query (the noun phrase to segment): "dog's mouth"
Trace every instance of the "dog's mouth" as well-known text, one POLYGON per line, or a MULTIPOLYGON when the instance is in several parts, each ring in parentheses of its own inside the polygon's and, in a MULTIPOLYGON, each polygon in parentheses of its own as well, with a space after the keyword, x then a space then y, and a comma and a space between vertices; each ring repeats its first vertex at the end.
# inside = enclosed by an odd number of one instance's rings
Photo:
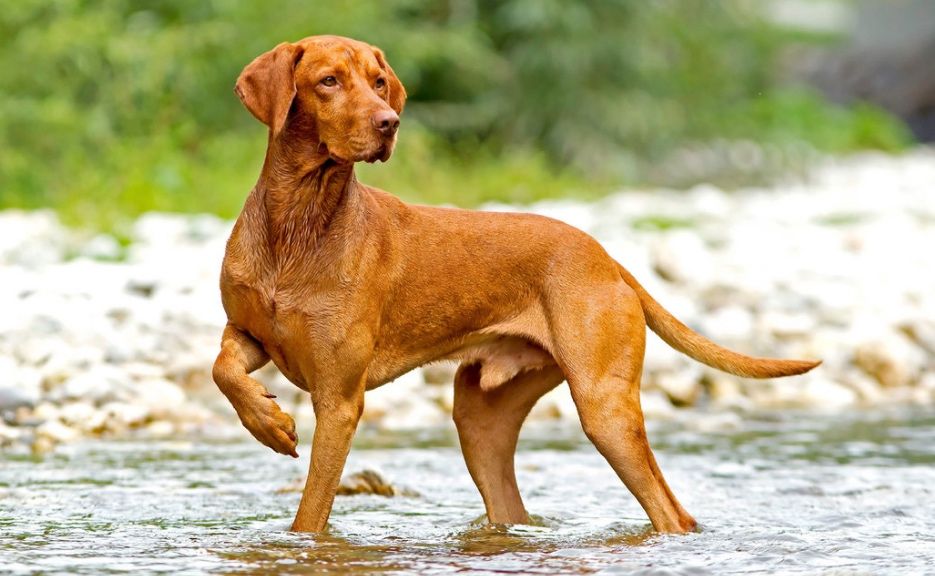
POLYGON ((376 151, 376 152, 369 156, 364 159, 367 163, 374 163, 379 160, 381 162, 386 162, 390 157, 392 153, 392 146, 389 144, 382 144, 376 151))
POLYGON ((326 156, 336 163, 341 164, 357 162, 363 161, 368 163, 385 162, 391 157, 394 147, 392 142, 386 142, 378 145, 375 149, 361 152, 354 153, 344 156, 336 153, 332 150, 324 143, 319 143, 318 153, 322 156, 326 156))

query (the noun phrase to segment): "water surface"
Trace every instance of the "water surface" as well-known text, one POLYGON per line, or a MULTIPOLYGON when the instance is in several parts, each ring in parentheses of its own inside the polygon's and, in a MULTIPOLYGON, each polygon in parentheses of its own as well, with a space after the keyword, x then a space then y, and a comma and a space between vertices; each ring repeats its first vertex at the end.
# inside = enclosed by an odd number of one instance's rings
POLYGON ((0 572, 18 574, 170 573, 174 574, 471 573, 736 574, 931 574, 935 561, 935 412, 915 412, 826 416, 790 414, 743 419, 704 417, 652 427, 650 434, 660 464, 676 494, 702 525, 699 533, 677 536, 653 535, 643 511, 576 427, 535 426, 525 430, 517 460, 519 484, 538 526, 483 526, 482 504, 462 462, 453 431, 446 429, 403 434, 361 430, 346 470, 376 469, 396 484, 419 492, 419 497, 352 496, 337 499, 329 533, 315 537, 287 532, 300 495, 281 490, 303 476, 307 463, 307 445, 300 460, 287 459, 249 441, 92 442, 64 447, 46 456, 0 454, 0 572))

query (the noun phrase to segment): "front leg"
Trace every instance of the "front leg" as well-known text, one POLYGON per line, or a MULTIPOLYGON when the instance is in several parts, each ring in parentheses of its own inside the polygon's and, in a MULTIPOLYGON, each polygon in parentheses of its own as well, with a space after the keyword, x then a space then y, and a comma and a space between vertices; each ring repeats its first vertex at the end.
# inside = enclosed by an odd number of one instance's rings
POLYGON ((243 424, 257 440, 279 453, 297 458, 296 448, 297 440, 293 418, 281 410, 271 393, 259 382, 248 375, 267 363, 269 358, 262 346, 249 335, 229 323, 223 333, 221 351, 213 367, 213 379, 231 403, 243 424))
POLYGON ((297 514, 292 527, 292 531, 315 532, 323 531, 327 523, 346 460, 363 408, 365 385, 365 378, 361 376, 337 381, 319 380, 312 389, 312 398, 316 421, 309 472, 297 514))

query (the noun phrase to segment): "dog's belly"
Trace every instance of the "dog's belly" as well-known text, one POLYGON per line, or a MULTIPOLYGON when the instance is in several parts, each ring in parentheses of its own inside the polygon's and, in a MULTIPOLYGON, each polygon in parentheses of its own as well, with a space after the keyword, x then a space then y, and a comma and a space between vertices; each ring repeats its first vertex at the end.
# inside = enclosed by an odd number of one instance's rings
POLYGON ((459 361, 463 364, 479 364, 481 368, 480 386, 483 391, 493 390, 523 372, 541 369, 555 364, 554 358, 544 349, 524 338, 513 336, 497 336, 490 340, 463 348, 450 355, 446 359, 459 361))
POLYGON ((557 363, 550 353, 530 340, 523 337, 505 334, 477 334, 466 343, 438 356, 413 358, 403 362, 384 362, 377 358, 370 368, 367 389, 372 390, 389 382, 420 365, 441 361, 456 361, 466 365, 477 364, 481 367, 480 387, 486 391, 495 389, 521 373, 553 366, 557 363))
MULTIPOLYGON (((429 332, 432 337, 425 338, 426 332, 418 329, 423 325, 452 326, 449 322, 430 317, 410 317, 403 329, 381 334, 380 343, 368 370, 367 390, 376 388, 419 366, 439 361, 457 361, 463 364, 478 364, 481 368, 481 387, 485 390, 494 389, 523 372, 554 366, 556 362, 551 352, 552 342, 545 315, 537 302, 524 307, 508 310, 508 316, 486 325, 473 326, 463 332, 460 325, 446 331, 429 332), (411 330, 416 330, 422 338, 412 338, 411 330)), ((446 309, 450 307, 436 306, 428 310, 446 309)), ((460 311, 463 316, 471 316, 468 312, 460 311)))

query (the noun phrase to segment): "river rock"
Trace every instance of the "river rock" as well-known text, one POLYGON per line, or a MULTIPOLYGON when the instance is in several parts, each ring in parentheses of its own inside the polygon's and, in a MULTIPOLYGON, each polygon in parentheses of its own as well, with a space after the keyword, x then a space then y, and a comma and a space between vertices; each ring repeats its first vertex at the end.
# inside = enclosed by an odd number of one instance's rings
POLYGON ((913 343, 914 343, 927 353, 930 363, 935 362, 935 305, 928 312, 929 315, 921 315, 904 322, 899 326, 900 330, 910 338, 913 343))
POLYGON ((73 400, 83 400, 96 404, 100 404, 111 400, 122 399, 128 397, 127 384, 129 377, 121 368, 106 364, 95 364, 94 366, 70 376, 52 390, 48 395, 50 399, 58 401, 73 400))
POLYGON ((114 236, 107 234, 97 234, 85 242, 80 249, 80 256, 94 260, 118 260, 123 254, 123 249, 120 244, 114 236))
POLYGON ((70 241, 70 234, 60 223, 58 217, 50 210, 41 210, 30 212, 8 210, 0 214, 0 265, 9 265, 13 264, 31 268, 50 265, 61 260, 70 241))
POLYGON ((14 411, 20 407, 32 407, 40 400, 41 394, 40 384, 41 376, 38 370, 29 366, 21 366, 11 357, 0 355, 0 414, 10 411, 14 411))
POLYGON ((700 368, 696 368, 670 372, 663 372, 655 374, 649 385, 656 387, 662 391, 673 405, 679 407, 685 407, 694 405, 700 397, 702 390, 700 368))
POLYGON ((83 432, 93 434, 100 434, 106 430, 108 418, 106 412, 96 409, 91 403, 85 402, 73 402, 63 406, 59 413, 59 419, 65 425, 83 432))
POLYGON ((852 390, 857 396, 860 403, 865 406, 873 406, 881 404, 886 401, 886 395, 879 382, 861 370, 853 366, 849 366, 838 371, 838 378, 840 378, 840 383, 852 390))
POLYGON ((38 366, 43 364, 57 351, 61 349, 67 345, 59 338, 47 335, 42 337, 34 336, 27 336, 17 339, 13 346, 13 352, 16 359, 20 364, 28 366, 38 366))
POLYGON ((923 375, 918 384, 917 387, 921 394, 923 394, 922 398, 923 402, 927 403, 935 401, 935 372, 928 372, 923 375))
POLYGON ((704 314, 700 322, 700 326, 704 334, 715 341, 727 345, 733 343, 749 341, 753 333, 755 319, 753 315, 746 307, 737 305, 728 305, 704 314))
POLYGON ((177 384, 162 378, 146 378, 136 383, 134 390, 136 396, 134 400, 147 407, 152 415, 157 418, 171 417, 172 413, 176 411, 186 403, 186 394, 177 384))
POLYGON ((547 421, 561 420, 568 421, 576 421, 578 417, 577 409, 571 396, 569 386, 564 382, 551 391, 547 393, 538 401, 529 414, 528 419, 532 420, 547 421))
POLYGON ((338 488, 337 495, 344 496, 370 494, 391 497, 397 496, 418 497, 418 492, 405 488, 395 486, 383 478, 379 473, 369 469, 347 475, 342 478, 338 488))
POLYGON ((830 411, 835 411, 855 405, 858 401, 858 396, 855 391, 840 383, 830 379, 819 376, 811 376, 807 378, 799 406, 814 408, 830 411))
POLYGON ((19 440, 24 435, 23 431, 15 427, 9 426, 0 418, 0 448, 11 445, 19 440))
POLYGON ((665 394, 657 390, 645 390, 641 392, 641 408, 646 419, 657 419, 661 420, 674 418, 676 412, 674 407, 665 394))
POLYGON ((803 339, 813 332, 816 326, 816 319, 814 313, 802 312, 786 312, 769 310, 761 314, 757 322, 759 330, 777 339, 803 339))
POLYGON ((924 357, 921 351, 903 335, 897 332, 893 332, 881 338, 865 341, 857 347, 854 359, 855 364, 866 373, 874 378, 884 387, 893 388, 910 386, 917 380, 924 365, 924 357))
POLYGON ((713 406, 724 409, 745 411, 753 408, 753 403, 746 391, 742 380, 735 376, 711 369, 706 369, 702 383, 713 406))
POLYGON ((120 430, 139 427, 143 425, 151 419, 151 412, 149 407, 138 403, 126 402, 109 402, 101 407, 101 411, 105 414, 109 422, 108 427, 116 430, 120 430))
POLYGON ((452 362, 437 362, 422 367, 421 370, 424 382, 429 385, 449 385, 453 384, 455 373, 459 364, 452 362))
POLYGON ((666 234, 653 244, 651 250, 654 269, 661 277, 671 282, 701 286, 707 285, 714 271, 714 263, 709 250, 704 241, 698 234, 684 230, 680 230, 666 234))
MULTIPOLYGON (((556 216, 594 235, 612 257, 623 263, 658 301, 686 324, 718 342, 743 352, 782 357, 822 358, 825 364, 811 375, 765 382, 740 379, 703 368, 649 334, 644 365, 645 410, 661 417, 680 413, 672 404, 696 406, 708 400, 713 408, 740 411, 794 406, 842 410, 888 402, 935 403, 935 271, 922 247, 935 245, 935 208, 931 208, 931 184, 935 179, 935 150, 919 149, 900 156, 872 155, 832 161, 807 180, 728 193, 706 185, 689 191, 657 190, 623 191, 592 203, 565 200, 499 208, 556 216)), ((2 211, 0 217, 0 301, 7 303, 0 317, 0 419, 23 432, 15 442, 51 446, 61 438, 99 433, 118 435, 137 429, 184 431, 207 421, 206 405, 238 427, 236 416, 211 381, 210 372, 225 319, 217 290, 217 276, 231 222, 212 217, 152 214, 139 218, 133 229, 134 242, 124 249, 111 237, 93 237, 64 228, 52 212, 2 211), (31 430, 46 424, 43 435, 31 430)), ((437 364, 411 373, 366 396, 364 420, 370 425, 403 428, 450 424, 454 364, 437 364)), ((260 374, 302 425, 312 420, 306 392, 290 395, 293 389, 272 366, 260 374)), ((528 418, 577 421, 577 411, 564 384, 543 398, 528 418)))
POLYGON ((367 393, 362 421, 366 423, 376 423, 388 429, 411 429, 437 426, 450 422, 450 417, 437 402, 434 402, 426 392, 424 379, 420 370, 413 370, 395 380, 367 393))
POLYGON ((165 420, 157 420, 146 425, 143 431, 144 435, 148 438, 168 438, 178 433, 178 427, 175 423, 165 420))
POLYGON ((43 438, 51 441, 54 443, 65 443, 70 442, 76 439, 80 436, 80 432, 74 428, 67 425, 58 420, 48 420, 37 427, 35 433, 37 438, 43 438))

